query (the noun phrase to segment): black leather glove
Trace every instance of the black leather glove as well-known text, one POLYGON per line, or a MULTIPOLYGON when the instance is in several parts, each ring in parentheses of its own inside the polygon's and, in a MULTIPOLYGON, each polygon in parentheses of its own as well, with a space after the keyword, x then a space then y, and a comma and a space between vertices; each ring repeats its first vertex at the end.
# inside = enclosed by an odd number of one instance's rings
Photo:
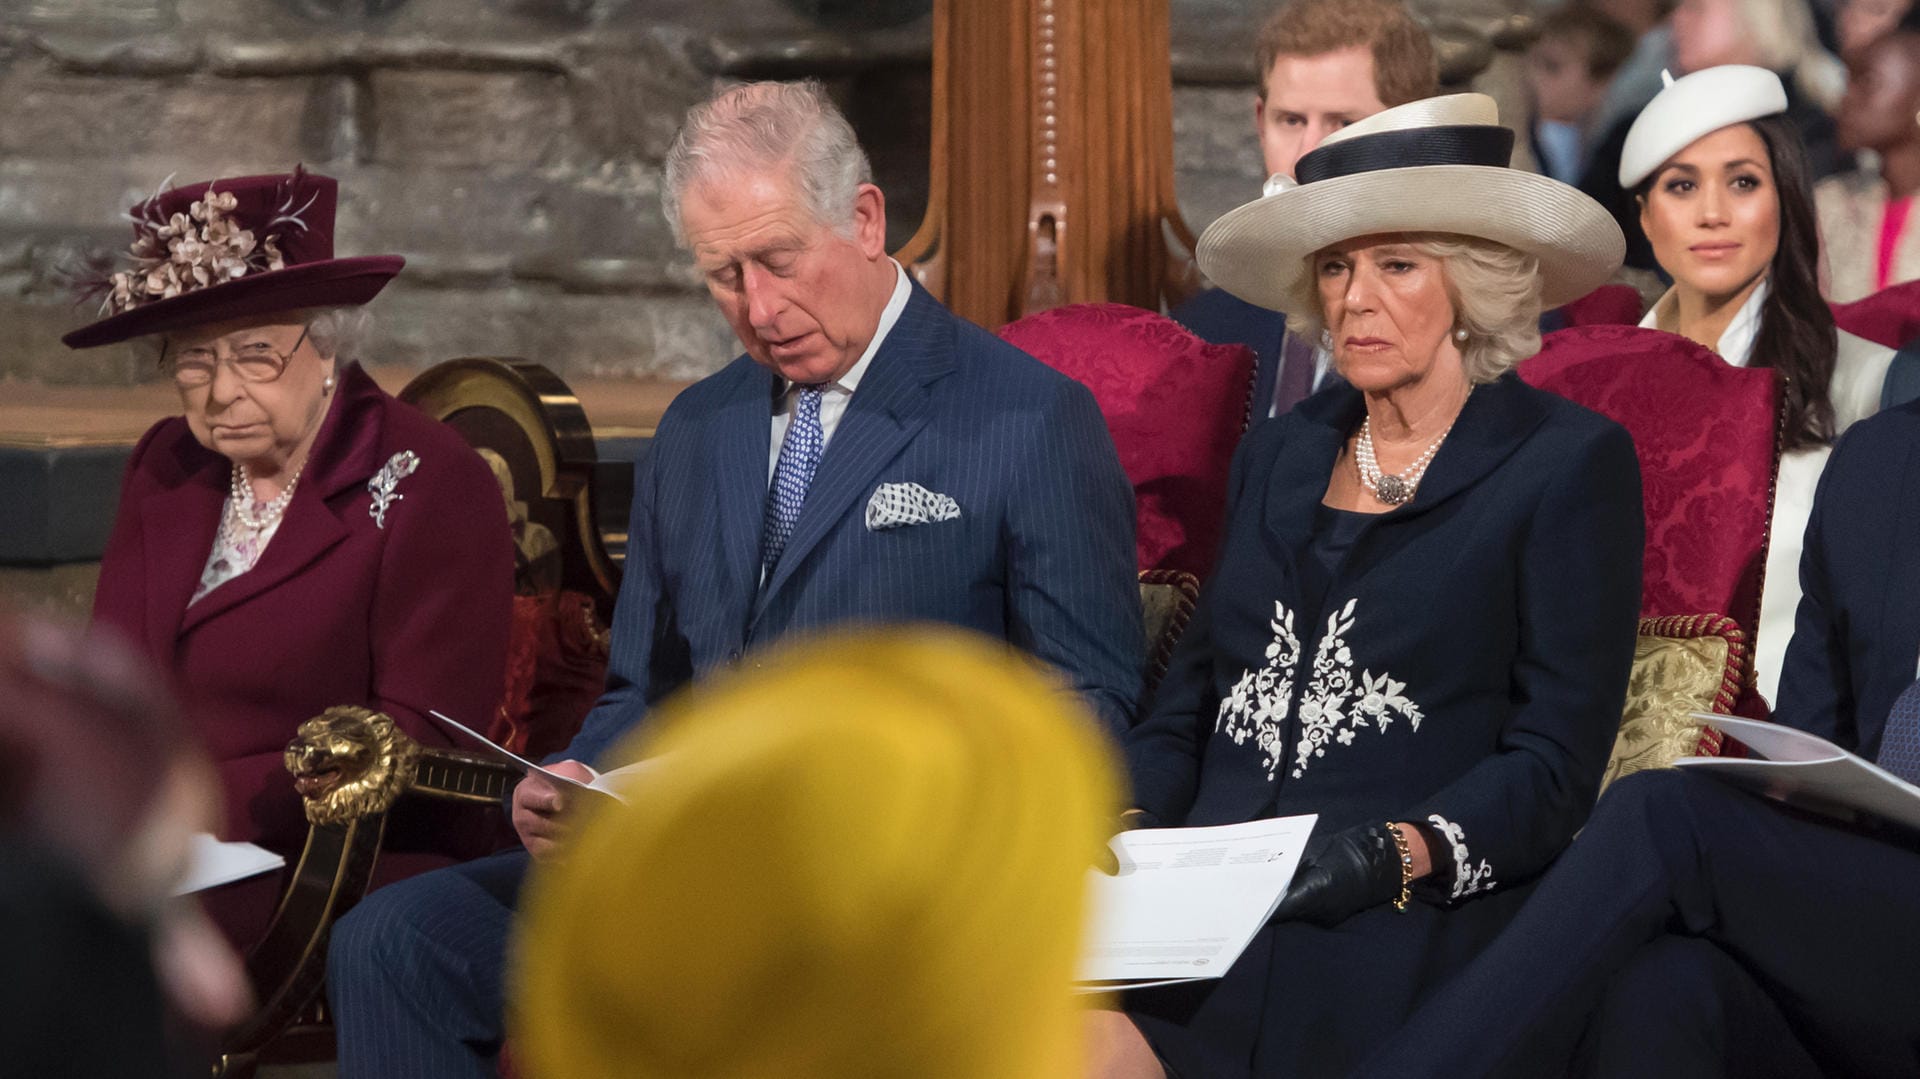
POLYGON ((1400 897, 1402 866, 1399 850, 1385 823, 1357 826, 1335 834, 1318 853, 1304 858, 1274 916, 1274 921, 1301 920, 1323 926, 1332 926, 1354 914, 1400 897))

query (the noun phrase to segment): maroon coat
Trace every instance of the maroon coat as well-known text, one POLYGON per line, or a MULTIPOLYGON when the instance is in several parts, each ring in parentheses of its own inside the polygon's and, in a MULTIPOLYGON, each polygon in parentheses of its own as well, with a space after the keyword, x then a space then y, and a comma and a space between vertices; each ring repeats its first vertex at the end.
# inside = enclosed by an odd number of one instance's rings
MULTIPOLYGON (((232 470, 228 459, 199 445, 181 416, 160 421, 143 436, 129 463, 93 609, 95 624, 116 627, 169 672, 226 786, 223 838, 251 840, 294 859, 306 835, 300 801, 282 764, 282 750, 300 723, 334 704, 357 704, 386 712, 414 738, 434 746, 449 740, 424 714, 432 708, 484 728, 501 694, 511 615, 513 548, 503 497, 488 467, 456 433, 382 391, 358 366, 345 366, 297 488, 278 530, 256 566, 187 607, 212 548, 232 470), (369 479, 402 450, 418 455, 417 471, 398 481, 382 527, 373 517, 369 479)), ((264 925, 273 897, 263 891, 245 902, 244 928, 229 917, 234 897, 210 895, 211 905, 242 942, 264 925)))

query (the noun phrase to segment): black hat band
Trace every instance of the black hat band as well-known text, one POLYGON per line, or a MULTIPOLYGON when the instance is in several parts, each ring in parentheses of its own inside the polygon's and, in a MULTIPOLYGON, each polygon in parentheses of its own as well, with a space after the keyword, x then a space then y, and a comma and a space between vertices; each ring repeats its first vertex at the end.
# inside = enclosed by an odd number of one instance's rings
POLYGON ((1442 125, 1364 135, 1320 146, 1301 158, 1297 164, 1295 178, 1302 185, 1339 177, 1380 170, 1439 165, 1510 166, 1515 137, 1513 130, 1498 125, 1442 125))

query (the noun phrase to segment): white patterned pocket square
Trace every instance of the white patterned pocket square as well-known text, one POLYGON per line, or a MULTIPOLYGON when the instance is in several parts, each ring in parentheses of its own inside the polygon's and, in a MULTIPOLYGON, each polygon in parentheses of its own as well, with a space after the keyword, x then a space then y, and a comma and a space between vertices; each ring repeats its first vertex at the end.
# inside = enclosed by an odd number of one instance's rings
POLYGON ((957 502, 951 497, 931 491, 915 482, 883 483, 876 489, 867 506, 865 518, 866 527, 872 532, 913 525, 955 520, 962 516, 957 502))

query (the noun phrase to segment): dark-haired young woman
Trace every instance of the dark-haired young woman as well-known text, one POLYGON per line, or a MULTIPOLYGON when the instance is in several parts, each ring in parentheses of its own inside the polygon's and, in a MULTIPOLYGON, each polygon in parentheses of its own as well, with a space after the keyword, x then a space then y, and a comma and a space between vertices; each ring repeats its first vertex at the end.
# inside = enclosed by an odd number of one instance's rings
POLYGON ((1783 442, 1756 640, 1755 665, 1759 691, 1772 703, 1800 595, 1798 565, 1813 494, 1833 437, 1877 409, 1892 351, 1837 329, 1817 281, 1819 239, 1805 150, 1785 111, 1785 93, 1777 76, 1762 68, 1729 65, 1699 72, 1673 83, 1649 104, 1635 123, 1622 158, 1621 179, 1639 201, 1641 223, 1661 266, 1675 281, 1641 324, 1689 337, 1738 366, 1765 366, 1779 370, 1785 403, 1783 442))

